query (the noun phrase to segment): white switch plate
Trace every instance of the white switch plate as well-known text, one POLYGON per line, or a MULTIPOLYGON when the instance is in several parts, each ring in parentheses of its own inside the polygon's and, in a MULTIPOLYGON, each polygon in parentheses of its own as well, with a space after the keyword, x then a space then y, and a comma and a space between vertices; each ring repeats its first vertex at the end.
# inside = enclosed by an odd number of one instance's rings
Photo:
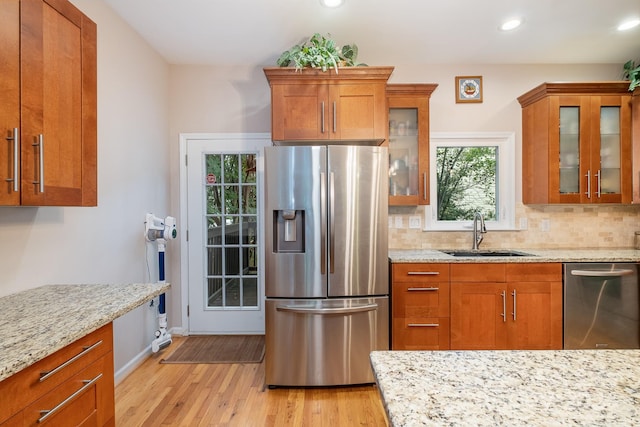
POLYGON ((527 230, 528 228, 528 221, 526 217, 522 217, 524 218, 520 218, 520 230, 527 230))
POLYGON ((421 217, 419 216, 413 216, 409 217, 409 228, 412 229, 420 229, 421 227, 421 217))
POLYGON ((548 219, 543 219, 541 222, 541 231, 546 232, 548 232, 550 228, 550 220, 548 219))
POLYGON ((395 228, 403 228, 403 220, 401 216, 396 216, 395 219, 395 228))

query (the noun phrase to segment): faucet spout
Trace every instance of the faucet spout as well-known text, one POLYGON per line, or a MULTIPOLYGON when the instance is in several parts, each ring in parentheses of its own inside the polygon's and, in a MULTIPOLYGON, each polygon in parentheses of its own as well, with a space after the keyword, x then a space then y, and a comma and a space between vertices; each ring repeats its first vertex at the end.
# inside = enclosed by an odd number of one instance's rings
POLYGON ((478 250, 479 246, 483 239, 483 235, 487 232, 485 224, 484 217, 479 211, 474 214, 473 225, 473 241, 472 250, 478 250))

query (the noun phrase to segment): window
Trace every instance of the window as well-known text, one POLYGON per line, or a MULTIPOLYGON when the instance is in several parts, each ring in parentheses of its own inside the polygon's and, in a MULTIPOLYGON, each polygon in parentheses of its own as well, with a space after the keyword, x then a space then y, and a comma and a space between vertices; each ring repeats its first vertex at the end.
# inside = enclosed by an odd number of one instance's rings
POLYGON ((515 223, 515 133, 432 133, 430 137, 430 195, 431 205, 425 209, 425 231, 450 230, 467 230, 471 228, 474 213, 479 212, 484 214, 487 230, 513 230, 515 223))

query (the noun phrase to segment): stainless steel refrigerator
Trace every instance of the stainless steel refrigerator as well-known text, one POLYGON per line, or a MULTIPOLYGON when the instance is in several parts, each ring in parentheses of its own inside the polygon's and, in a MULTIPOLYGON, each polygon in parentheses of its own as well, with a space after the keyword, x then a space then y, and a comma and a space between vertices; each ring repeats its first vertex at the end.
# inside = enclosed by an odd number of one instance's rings
POLYGON ((327 146, 275 146, 265 148, 266 213, 265 242, 266 331, 265 336, 265 381, 267 386, 322 386, 373 383, 374 379, 369 360, 371 350, 389 350, 389 289, 387 244, 388 216, 388 155, 386 147, 331 145, 327 146))

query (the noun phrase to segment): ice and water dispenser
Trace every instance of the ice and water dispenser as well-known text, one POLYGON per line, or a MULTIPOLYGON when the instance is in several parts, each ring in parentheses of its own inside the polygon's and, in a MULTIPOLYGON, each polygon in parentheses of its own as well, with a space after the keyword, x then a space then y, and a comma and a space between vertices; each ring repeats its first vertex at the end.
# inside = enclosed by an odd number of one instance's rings
POLYGON ((274 233, 273 251, 277 253, 301 253, 305 252, 304 238, 305 232, 304 224, 305 210, 274 210, 273 227, 274 233))

